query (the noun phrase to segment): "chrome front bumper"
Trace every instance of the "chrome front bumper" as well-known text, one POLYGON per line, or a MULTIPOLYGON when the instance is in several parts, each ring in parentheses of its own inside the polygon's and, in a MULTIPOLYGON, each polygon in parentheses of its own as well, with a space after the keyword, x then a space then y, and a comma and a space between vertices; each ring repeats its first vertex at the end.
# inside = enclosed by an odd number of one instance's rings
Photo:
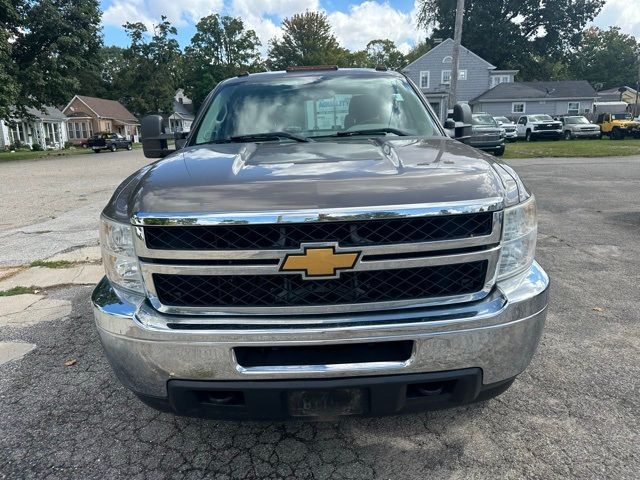
POLYGON ((177 329, 170 327, 175 317, 158 312, 144 302, 138 306, 119 297, 105 278, 99 283, 92 296, 95 319, 101 341, 108 359, 121 382, 139 395, 167 397, 167 382, 172 379, 191 380, 253 380, 349 377, 434 372, 471 368, 482 368, 484 385, 502 381, 520 374, 531 361, 542 333, 547 309, 549 278, 536 262, 525 274, 498 283, 492 293, 482 300, 470 303, 418 309, 400 309, 364 314, 341 315, 327 316, 323 324, 305 324, 303 319, 287 316, 286 320, 296 325, 290 328, 274 327, 261 323, 249 328, 234 328, 232 317, 226 326, 215 324, 207 325, 201 319, 189 329, 177 329), (415 347, 409 360, 402 362, 384 362, 336 365, 310 365, 255 367, 246 368, 238 365, 232 348, 242 346, 267 346, 336 344, 386 341, 390 340, 413 340, 415 347))

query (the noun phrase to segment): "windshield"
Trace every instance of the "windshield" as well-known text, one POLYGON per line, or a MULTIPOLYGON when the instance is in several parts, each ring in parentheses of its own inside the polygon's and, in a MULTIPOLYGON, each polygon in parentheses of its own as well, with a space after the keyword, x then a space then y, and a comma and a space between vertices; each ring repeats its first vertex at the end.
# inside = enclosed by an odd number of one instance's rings
POLYGON ((614 114, 611 116, 615 119, 619 120, 632 119, 631 115, 627 113, 622 113, 618 114, 614 114))
POLYGON ((495 120, 492 116, 484 114, 474 114, 472 117, 472 125, 489 126, 496 127, 498 126, 495 120))
POLYGON ((495 120, 504 124, 508 124, 513 123, 506 117, 495 117, 495 120))
POLYGON ((570 124, 590 124, 589 120, 584 117, 568 117, 565 119, 565 123, 570 124))
POLYGON ((532 121, 544 122, 553 121, 552 117, 551 117, 548 115, 533 115, 529 117, 531 121, 532 121))
MULTIPOLYGON (((230 139, 268 133, 286 133, 301 137, 317 138, 331 136, 339 138, 337 132, 383 129, 387 131, 368 134, 405 134, 419 136, 441 135, 432 118, 412 88, 403 78, 389 76, 333 75, 329 76, 280 76, 270 79, 231 84, 222 88, 209 105, 195 135, 195 144, 230 141, 230 139)), ((258 141, 296 141, 284 136, 263 137, 258 141)))

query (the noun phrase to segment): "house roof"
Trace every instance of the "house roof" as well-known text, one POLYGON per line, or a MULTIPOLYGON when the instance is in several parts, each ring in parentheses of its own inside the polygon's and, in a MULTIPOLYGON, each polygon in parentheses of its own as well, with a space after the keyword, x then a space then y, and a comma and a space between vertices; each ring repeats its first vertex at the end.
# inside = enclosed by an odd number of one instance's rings
POLYGON ((614 94, 619 96, 621 94, 620 89, 625 89, 625 91, 629 93, 636 94, 636 90, 634 88, 627 86, 620 86, 622 87, 617 87, 605 90, 599 91, 598 94, 601 95, 605 95, 614 94))
POLYGON ((194 119, 193 108, 193 103, 182 103, 174 99, 173 108, 175 113, 183 118, 190 119, 194 119))
POLYGON ((580 80, 578 81, 517 82, 511 83, 500 83, 493 88, 473 99, 470 103, 484 102, 489 101, 503 101, 534 99, 544 99, 585 98, 595 98, 597 94, 593 88, 587 81, 580 80))
MULTIPOLYGON (((99 117, 113 119, 127 123, 139 124, 138 119, 130 112, 118 101, 99 98, 86 96, 76 95, 73 99, 77 98, 83 103, 95 114, 99 117)), ((65 110, 70 106, 68 104, 65 110)))
MULTIPOLYGON (((423 58, 432 54, 438 50, 438 49, 451 47, 453 49, 453 40, 450 38, 448 38, 442 42, 434 47, 430 50, 419 57, 401 70, 405 71, 410 70, 411 66, 423 58)), ((460 47, 461 54, 465 52, 477 58, 486 64, 487 69, 491 70, 496 69, 496 67, 481 57, 462 45, 460 47)))
POLYGON ((64 121, 68 118, 57 108, 52 106, 44 106, 41 108, 28 108, 27 111, 30 114, 42 120, 57 121, 64 121))

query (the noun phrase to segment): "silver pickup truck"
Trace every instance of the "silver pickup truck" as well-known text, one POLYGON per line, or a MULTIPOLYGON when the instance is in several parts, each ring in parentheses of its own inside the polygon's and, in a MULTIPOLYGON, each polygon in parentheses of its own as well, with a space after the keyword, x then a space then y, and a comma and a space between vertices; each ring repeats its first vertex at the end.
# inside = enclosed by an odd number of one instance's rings
MULTIPOLYGON (((400 72, 315 67, 240 76, 220 83, 206 99, 188 135, 163 133, 161 116, 143 118, 143 148, 148 157, 166 157, 129 176, 117 189, 101 215, 101 243, 106 274, 93 293, 95 319, 104 351, 120 381, 150 406, 183 415, 233 419, 332 418, 344 415, 385 415, 455 406, 491 398, 506 390, 531 361, 542 333, 546 315, 549 278, 534 259, 537 231, 535 198, 512 169, 494 158, 448 137, 417 87, 400 72)), ((471 112, 459 105, 454 116, 456 130, 463 138, 471 135, 471 112)))

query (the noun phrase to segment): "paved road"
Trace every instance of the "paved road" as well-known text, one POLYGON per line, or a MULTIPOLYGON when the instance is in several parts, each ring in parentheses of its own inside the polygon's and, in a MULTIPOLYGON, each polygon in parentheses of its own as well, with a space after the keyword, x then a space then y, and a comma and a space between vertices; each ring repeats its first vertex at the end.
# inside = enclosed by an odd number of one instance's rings
POLYGON ((18 265, 45 258, 68 248, 97 243, 97 226, 99 214, 118 184, 131 173, 137 170, 151 160, 144 158, 141 150, 111 152, 0 163, 0 200, 2 207, 0 218, 0 266, 18 265))
POLYGON ((538 195, 541 232, 537 257, 553 277, 552 303, 545 334, 532 365, 503 396, 486 403, 452 410, 379 419, 347 419, 333 423, 240 423, 193 420, 157 413, 143 406, 115 380, 100 350, 89 308, 89 287, 55 290, 49 296, 73 301, 72 315, 57 322, 15 330, 0 330, 0 340, 19 340, 37 345, 24 359, 0 366, 0 479, 36 479, 288 478, 413 479, 524 478, 637 479, 640 471, 640 338, 638 327, 640 304, 640 187, 640 158, 619 159, 521 160, 511 162, 538 195), (78 363, 67 368, 63 363, 76 358, 78 363))

